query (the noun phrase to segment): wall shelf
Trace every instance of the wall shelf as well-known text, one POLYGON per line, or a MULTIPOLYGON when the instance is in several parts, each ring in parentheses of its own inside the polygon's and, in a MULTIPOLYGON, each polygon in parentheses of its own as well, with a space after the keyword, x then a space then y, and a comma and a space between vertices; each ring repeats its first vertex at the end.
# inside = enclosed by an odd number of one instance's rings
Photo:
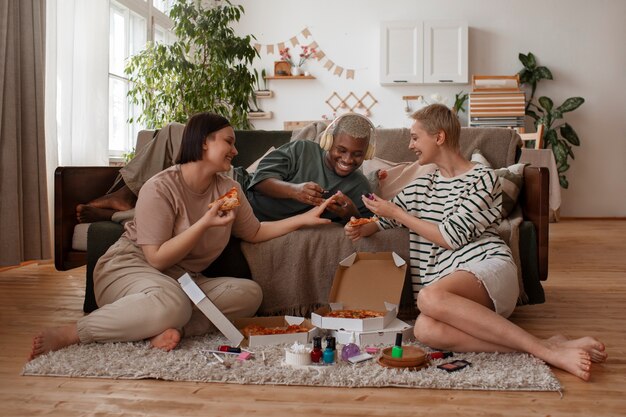
POLYGON ((271 111, 267 112, 249 112, 248 115, 248 119, 271 119, 273 116, 271 111))
POLYGON ((255 90, 254 93, 255 97, 258 99, 272 98, 273 96, 273 91, 271 90, 255 90))
POLYGON ((268 76, 264 79, 271 80, 285 79, 294 80, 311 79, 315 79, 315 77, 311 75, 306 76, 304 75, 294 76, 289 75, 285 76, 268 76))

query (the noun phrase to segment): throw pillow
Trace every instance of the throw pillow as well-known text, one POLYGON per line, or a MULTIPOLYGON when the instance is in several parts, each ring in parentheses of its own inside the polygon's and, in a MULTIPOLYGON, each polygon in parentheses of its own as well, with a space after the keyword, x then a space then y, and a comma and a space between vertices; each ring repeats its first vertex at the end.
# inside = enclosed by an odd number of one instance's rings
POLYGON ((267 155, 271 152, 275 150, 275 146, 272 146, 259 158, 246 168, 246 170, 249 174, 253 174, 256 170, 261 160, 267 155))
POLYGON ((375 157, 370 160, 363 162, 363 171, 370 183, 374 192, 383 199, 389 200, 394 197, 415 179, 421 176, 428 174, 436 169, 435 164, 421 165, 417 162, 393 162, 375 157), (383 180, 378 180, 378 172, 382 169, 387 170, 387 177, 383 180))
MULTIPOLYGON (((500 182, 502 190, 502 209, 501 207, 502 218, 507 218, 516 205, 523 183, 523 172, 526 164, 519 163, 507 167, 496 169, 494 170, 500 182)), ((473 153, 471 157, 472 162, 480 163, 488 167, 492 167, 489 163, 477 148, 473 153)))
POLYGON ((516 205, 523 183, 523 175, 525 164, 519 163, 507 167, 496 169, 495 172, 499 178, 502 189, 502 217, 504 218, 508 217, 516 205))

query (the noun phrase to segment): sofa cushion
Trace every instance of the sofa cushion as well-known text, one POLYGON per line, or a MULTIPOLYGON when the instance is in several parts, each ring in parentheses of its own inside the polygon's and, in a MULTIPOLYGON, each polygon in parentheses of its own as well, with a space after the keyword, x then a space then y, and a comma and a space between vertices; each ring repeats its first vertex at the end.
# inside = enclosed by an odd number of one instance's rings
POLYGON ((408 148, 410 133, 409 129, 405 128, 378 128, 376 131, 376 145, 374 156, 386 160, 396 162, 412 162, 416 160, 416 154, 408 148))
POLYGON ((384 199, 389 200, 393 198, 409 184, 418 177, 425 175, 436 169, 435 164, 421 165, 418 161, 408 162, 394 162, 388 161, 375 157, 370 160, 363 162, 362 169, 364 174, 370 182, 373 191, 379 196, 384 199), (387 173, 387 177, 382 180, 378 180, 378 172, 384 169, 387 173))
MULTIPOLYGON (((525 164, 518 163, 507 167, 499 168, 494 170, 500 182, 502 190, 502 207, 501 209, 502 217, 505 218, 509 216, 517 204, 523 183, 523 175, 525 164)), ((480 150, 475 149, 470 160, 486 166, 491 167, 491 165, 487 159, 483 156, 480 150)))

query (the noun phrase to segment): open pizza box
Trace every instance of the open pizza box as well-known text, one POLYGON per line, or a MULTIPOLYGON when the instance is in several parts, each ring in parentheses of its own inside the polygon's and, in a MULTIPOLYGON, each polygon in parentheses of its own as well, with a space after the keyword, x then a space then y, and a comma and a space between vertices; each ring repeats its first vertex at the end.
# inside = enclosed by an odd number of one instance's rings
POLYGON ((340 262, 336 271, 329 297, 329 307, 320 308, 311 314, 311 320, 314 326, 324 329, 344 330, 361 332, 366 331, 382 330, 392 323, 396 317, 404 283, 407 266, 406 262, 394 252, 356 252, 340 262), (324 316, 332 310, 368 310, 380 312, 385 312, 384 316, 364 319, 328 317, 324 316))
POLYGON ((284 334, 262 335, 252 335, 242 341, 242 345, 251 347, 299 342, 301 344, 306 344, 312 342, 312 338, 317 335, 321 331, 317 327, 313 326, 311 322, 303 317, 287 316, 279 316, 275 317, 264 317, 238 318, 234 319, 234 326, 238 329, 242 329, 248 325, 259 325, 267 328, 286 327, 290 325, 298 325, 309 330, 306 332, 290 333, 284 334))
POLYGON ((396 342, 396 333, 403 333, 403 343, 414 339, 414 327, 396 318, 385 328, 381 330, 375 330, 359 332, 360 331, 336 330, 329 330, 330 335, 335 337, 338 344, 345 344, 350 343, 352 334, 355 338, 354 344, 361 346, 392 345, 396 342))
POLYGON ((310 321, 302 317, 287 316, 279 317, 259 317, 235 319, 234 323, 229 320, 214 304, 188 274, 184 274, 178 280, 182 288, 189 297, 194 303, 230 342, 232 346, 243 346, 254 347, 264 345, 299 342, 305 344, 311 341, 313 337, 319 333, 319 329, 313 326, 310 321), (265 327, 285 327, 289 325, 299 325, 308 329, 308 332, 270 335, 254 336, 247 338, 239 330, 249 324, 253 324, 265 327))

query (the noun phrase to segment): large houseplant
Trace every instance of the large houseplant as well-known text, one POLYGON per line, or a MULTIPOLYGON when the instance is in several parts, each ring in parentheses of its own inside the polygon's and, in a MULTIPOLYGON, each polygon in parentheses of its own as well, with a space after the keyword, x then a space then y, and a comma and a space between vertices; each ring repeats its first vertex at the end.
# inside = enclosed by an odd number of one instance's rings
POLYGON ((132 103, 139 105, 143 112, 135 120, 143 123, 149 128, 159 128, 171 121, 185 122, 190 115, 202 111, 212 111, 227 117, 235 128, 250 128, 247 116, 250 109, 249 100, 253 94, 255 77, 248 68, 258 53, 251 44, 251 36, 239 37, 229 25, 239 20, 244 10, 241 5, 233 5, 227 0, 218 2, 214 7, 204 8, 197 1, 176 0, 170 12, 170 16, 174 23, 173 31, 178 39, 172 44, 151 44, 140 53, 130 58, 125 70, 132 84, 128 94, 132 103))
POLYGON ((534 120, 535 127, 540 124, 544 124, 544 146, 553 149, 559 175, 560 186, 567 189, 569 185, 565 173, 569 168, 569 158, 575 159, 572 147, 580 145, 580 139, 571 125, 566 122, 558 122, 563 118, 563 114, 577 109, 585 100, 581 97, 571 97, 567 99, 560 105, 555 107, 552 99, 543 95, 534 103, 534 97, 538 82, 544 79, 553 79, 552 74, 546 66, 538 66, 535 56, 530 52, 526 55, 519 53, 519 59, 524 67, 519 73, 521 83, 531 85, 531 94, 526 106, 526 114, 534 120))

